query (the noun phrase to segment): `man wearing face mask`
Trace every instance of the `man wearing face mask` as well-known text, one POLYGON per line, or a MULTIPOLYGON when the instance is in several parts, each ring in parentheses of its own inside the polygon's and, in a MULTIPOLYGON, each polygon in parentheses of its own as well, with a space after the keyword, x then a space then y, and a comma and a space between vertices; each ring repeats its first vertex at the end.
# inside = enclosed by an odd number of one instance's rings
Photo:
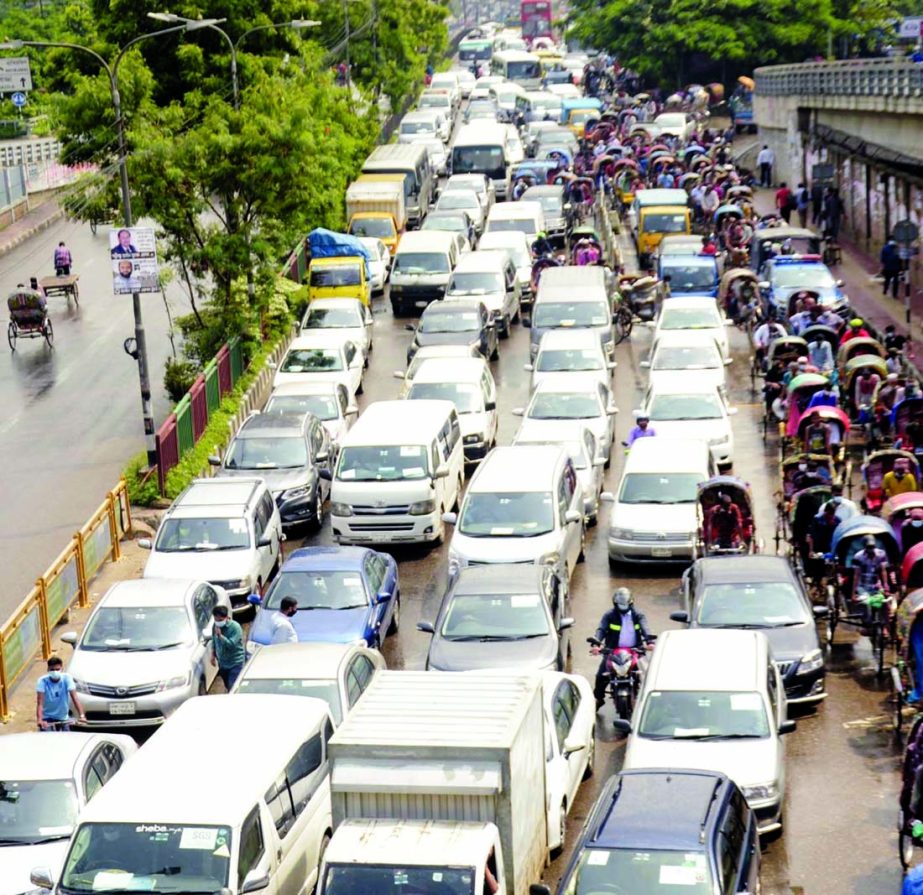
POLYGON ((218 605, 211 611, 214 617, 211 665, 217 665, 218 673, 229 693, 243 668, 246 657, 242 629, 239 623, 229 618, 228 608, 218 605))
POLYGON ((47 663, 48 673, 40 678, 36 685, 36 717, 39 731, 58 730, 69 731, 71 727, 68 705, 73 704, 80 723, 86 723, 85 714, 77 696, 74 680, 70 675, 63 673, 63 661, 58 657, 52 656, 47 663))
POLYGON ((893 469, 885 475, 882 481, 882 490, 885 501, 897 495, 919 490, 915 475, 910 471, 908 461, 904 459, 897 459, 893 469))
POLYGON ((901 545, 904 556, 914 546, 919 543, 923 542, 923 509, 918 508, 912 510, 909 518, 904 523, 901 529, 901 545))

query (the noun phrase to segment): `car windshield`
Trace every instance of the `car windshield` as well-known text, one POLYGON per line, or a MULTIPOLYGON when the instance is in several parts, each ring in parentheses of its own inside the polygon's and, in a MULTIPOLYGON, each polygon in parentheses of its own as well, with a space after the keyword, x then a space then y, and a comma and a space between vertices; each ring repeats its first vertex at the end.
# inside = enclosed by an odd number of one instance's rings
POLYGON ((531 266, 531 257, 528 249, 524 243, 520 242, 517 244, 510 242, 504 243, 499 240, 507 238, 503 237, 494 241, 488 233, 481 241, 479 247, 482 250, 503 250, 507 251, 512 259, 515 266, 519 268, 531 266))
POLYGON ((461 311, 453 308, 448 302, 445 306, 439 305, 430 305, 421 317, 420 330, 424 334, 443 333, 454 333, 480 331, 481 327, 480 316, 477 311, 461 311))
POLYGON ((516 595, 457 595, 450 602, 440 632, 446 640, 463 641, 487 639, 492 640, 517 640, 543 636, 550 633, 548 618, 540 593, 516 595))
POLYGON ((582 851, 573 873, 564 888, 566 895, 611 895, 616 891, 611 880, 619 880, 618 892, 633 895, 640 893, 647 895, 671 895, 675 892, 684 895, 710 895, 716 890, 705 853, 674 850, 659 850, 605 849, 593 848, 582 851))
POLYGON ((469 228, 469 222, 466 216, 461 214, 441 214, 434 211, 427 216, 421 228, 424 230, 429 230, 451 232, 460 232, 467 235, 469 228))
POLYGON ((480 295, 492 292, 503 291, 504 287, 503 275, 496 272, 464 272, 460 273, 456 272, 450 281, 447 289, 447 293, 460 294, 480 295))
POLYGON ((541 328, 556 328, 606 326, 610 321, 610 316, 605 302, 587 301, 585 302, 538 302, 534 308, 532 325, 541 328))
POLYGON ((702 477, 694 473, 629 473, 624 477, 618 499, 621 504, 674 504, 695 503, 697 495, 697 486, 702 477))
POLYGON ((361 314, 357 307, 344 300, 342 307, 318 307, 310 308, 303 324, 303 329, 322 328, 357 328, 362 326, 363 322, 361 314))
POLYGON ((297 598, 299 611, 326 609, 338 610, 368 607, 368 599, 363 580, 359 572, 354 570, 340 571, 313 570, 307 571, 283 570, 273 584, 265 600, 265 609, 278 610, 284 597, 297 598))
POLYGON ((700 346, 661 346, 656 352, 652 366, 652 370, 682 370, 713 369, 723 366, 718 350, 713 346, 704 345, 700 346))
POLYGON ((80 643, 80 650, 107 651, 115 650, 128 651, 153 651, 193 644, 193 633, 186 609, 180 606, 158 607, 110 607, 102 606, 92 617, 80 643))
POLYGON ((662 275, 670 277, 670 292, 675 293, 682 293, 713 289, 717 283, 717 277, 716 268, 712 266, 696 265, 663 266, 662 275))
POLYGON ((257 694, 292 695, 322 699, 329 705, 335 724, 340 725, 343 717, 337 681, 296 678, 264 678, 241 676, 235 692, 239 694, 257 694))
POLYGON ((655 691, 651 692, 645 704, 638 730, 638 735, 669 738, 740 737, 764 738, 770 734, 767 712, 761 695, 754 691, 739 692, 725 691, 655 691))
POLYGON ((338 350, 333 349, 313 348, 306 349, 291 349, 286 356, 280 367, 280 372, 287 373, 322 372, 333 372, 343 370, 343 360, 338 350))
POLYGON ((535 220, 531 218, 513 218, 509 219, 501 218, 494 218, 489 221, 487 228, 489 232, 507 232, 518 231, 524 233, 528 236, 533 236, 536 232, 535 220))
POLYGON ((350 234, 358 237, 375 238, 388 238, 393 237, 396 233, 393 221, 388 217, 373 217, 369 218, 354 219, 350 224, 350 234))
POLYGON ((230 827, 124 823, 86 823, 80 825, 74 837, 61 878, 61 889, 69 895, 107 891, 136 891, 180 893, 194 895, 214 892, 228 885, 232 841, 230 827))
POLYGON ((265 409, 266 411, 312 413, 320 420, 327 421, 339 418, 339 406, 334 396, 322 395, 277 395, 270 400, 265 409))
POLYGON ((539 78, 541 74, 540 66, 537 60, 535 61, 525 60, 527 61, 513 61, 507 62, 506 69, 506 77, 511 80, 515 81, 518 79, 530 79, 539 78))
POLYGON ((349 265, 324 265, 312 266, 310 272, 310 285, 322 287, 351 286, 357 286, 361 284, 361 273, 359 264, 351 264, 349 265))
POLYGON ((386 445, 365 447, 346 447, 341 450, 336 476, 339 481, 388 481, 424 479, 429 473, 428 453, 423 446, 413 445, 386 445))
POLYGON ((470 868, 462 867, 407 865, 396 866, 392 865, 350 863, 350 864, 328 864, 323 889, 325 895, 355 895, 359 893, 374 893, 378 895, 462 895, 473 895, 473 876, 470 868))
POLYGON ((688 216, 684 213, 647 213, 643 216, 640 229, 643 233, 683 233, 688 231, 688 216))
POLYGON ((239 470, 251 469, 288 469, 305 467, 308 462, 307 447, 303 437, 237 437, 232 443, 225 460, 225 468, 239 470))
POLYGON ((448 109, 451 105, 451 97, 447 94, 427 94, 425 93, 421 95, 418 105, 421 108, 427 108, 448 109))
POLYGON ((480 210, 480 203, 476 195, 471 191, 456 190, 452 192, 443 194, 440 198, 437 205, 436 210, 445 209, 461 209, 480 210))
POLYGON ((483 393, 478 386, 470 383, 440 382, 415 382, 408 393, 408 399, 423 399, 448 400, 453 402, 459 414, 479 413, 484 411, 483 393))
POLYGON ((402 122, 400 129, 401 134, 416 134, 421 133, 430 134, 436 132, 436 122, 430 118, 425 120, 409 121, 402 122))
POLYGON ((469 493, 464 505, 459 523, 459 530, 462 534, 474 537, 531 537, 548 533, 554 528, 552 495, 547 492, 532 491, 528 492, 469 493))
POLYGON ((73 782, 69 780, 0 780, 0 856, 3 846, 28 845, 69 838, 78 812, 78 805, 73 782))
POLYGON ((774 285, 782 287, 791 287, 825 289, 833 288, 835 284, 834 277, 826 266, 821 264, 774 264, 772 278, 774 285))
POLYGON ((563 216, 563 203, 560 196, 543 194, 537 195, 531 195, 527 192, 522 199, 526 201, 538 201, 542 206, 547 219, 549 217, 554 218, 563 216))
POLYGON ((249 548, 250 538, 246 520, 242 518, 207 518, 170 518, 163 523, 157 538, 155 549, 159 552, 200 552, 249 548))
POLYGON ((711 329, 719 327, 721 323, 715 308, 684 308, 670 307, 668 301, 661 313, 659 328, 663 330, 704 329, 711 329))
POLYGON ((453 148, 452 159, 452 171, 456 173, 483 173, 494 179, 504 179, 507 175, 504 147, 498 145, 472 146, 457 146, 453 148))
POLYGON ((482 118, 495 120, 497 116, 497 108, 493 103, 485 102, 477 102, 472 104, 468 107, 467 114, 468 120, 478 119, 482 118))
POLYGON ((700 598, 696 618, 698 625, 718 627, 783 627, 804 624, 809 621, 803 598, 792 584, 783 582, 746 583, 737 582, 725 584, 715 584, 706 586, 700 598))
POLYGON ((539 372, 568 372, 602 370, 604 366, 601 353, 590 349, 546 349, 539 353, 535 368, 539 372))
POLYGON ((716 394, 692 393, 694 394, 663 394, 655 396, 649 408, 649 418, 655 421, 682 421, 712 419, 722 418, 723 414, 720 402, 716 394))
POLYGON ((448 253, 406 252, 399 251, 394 260, 393 271, 405 274, 433 274, 450 272, 448 253))
POLYGON ((527 417, 534 419, 561 420, 596 418, 601 415, 598 397, 590 393, 565 393, 552 392, 537 394, 534 398, 527 417))

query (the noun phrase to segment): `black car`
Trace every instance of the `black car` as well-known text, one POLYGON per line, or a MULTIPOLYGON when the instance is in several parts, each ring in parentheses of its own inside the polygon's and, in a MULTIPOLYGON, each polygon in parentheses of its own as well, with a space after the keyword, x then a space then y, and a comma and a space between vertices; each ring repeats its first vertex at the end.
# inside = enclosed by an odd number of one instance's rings
POLYGON ((498 563, 461 569, 450 582, 434 624, 425 621, 418 623, 418 630, 432 634, 426 665, 427 669, 446 671, 460 671, 490 668, 507 668, 513 670, 564 670, 568 649, 568 630, 573 624, 573 619, 565 617, 567 584, 551 565, 498 563))
POLYGON ((499 355, 499 338, 495 323, 491 321, 489 312, 483 302, 458 299, 435 301, 423 310, 418 326, 408 325, 407 329, 416 333, 407 353, 408 366, 420 347, 438 345, 458 345, 475 347, 485 359, 496 360, 499 355))
POLYGON ((824 658, 816 628, 816 619, 826 616, 826 607, 813 607, 800 578, 785 557, 749 555, 734 557, 702 558, 696 561, 683 575, 683 611, 671 613, 671 619, 696 627, 759 629, 767 635, 781 675, 789 704, 807 704, 819 702, 826 698, 824 658))
MULTIPOLYGON (((581 838, 557 890, 559 895, 610 892, 628 893, 681 892, 685 895, 701 895, 753 893, 759 891, 760 856, 756 818, 737 786, 723 774, 696 770, 651 769, 622 772, 608 780, 584 827, 581 838)), ((551 895, 547 886, 531 886, 530 895, 551 895)))

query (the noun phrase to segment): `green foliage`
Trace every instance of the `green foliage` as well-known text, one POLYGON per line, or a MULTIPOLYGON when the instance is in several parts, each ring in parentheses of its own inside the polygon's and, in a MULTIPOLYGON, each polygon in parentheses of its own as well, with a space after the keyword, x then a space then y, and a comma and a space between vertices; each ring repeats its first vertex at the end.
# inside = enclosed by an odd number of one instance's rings
POLYGON ((147 475, 147 454, 142 451, 129 461, 122 473, 126 481, 130 504, 134 506, 152 506, 160 498, 158 477, 155 471, 147 475))
POLYGON ((174 403, 179 402, 192 385, 202 368, 188 360, 176 360, 168 358, 165 365, 164 387, 169 396, 174 403))

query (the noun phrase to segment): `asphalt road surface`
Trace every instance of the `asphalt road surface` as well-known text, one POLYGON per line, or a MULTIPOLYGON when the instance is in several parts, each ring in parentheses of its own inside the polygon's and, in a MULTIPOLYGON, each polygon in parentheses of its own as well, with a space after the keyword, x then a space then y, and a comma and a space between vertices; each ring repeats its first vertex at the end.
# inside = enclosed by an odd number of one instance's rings
MULTIPOLYGON (((6 357, 0 357, 0 458, 0 494, 3 502, 0 517, 0 568, 4 569, 5 586, 0 597, 0 620, 7 617, 104 497, 106 490, 114 486, 126 461, 144 447, 137 364, 122 350, 123 341, 134 334, 131 296, 113 297, 107 231, 92 235, 88 225, 62 221, 30 239, 5 256, 0 267, 0 295, 5 297, 18 283, 53 274, 53 249, 62 239, 70 247, 80 279, 80 305, 59 296, 47 300, 55 335, 54 348, 48 348, 42 340, 19 339, 15 353, 3 346, 6 357)), ((162 387, 164 362, 170 351, 168 317, 160 295, 142 295, 156 423, 162 422, 170 408, 162 387)), ((180 289, 169 291, 172 314, 186 312, 180 289)))

